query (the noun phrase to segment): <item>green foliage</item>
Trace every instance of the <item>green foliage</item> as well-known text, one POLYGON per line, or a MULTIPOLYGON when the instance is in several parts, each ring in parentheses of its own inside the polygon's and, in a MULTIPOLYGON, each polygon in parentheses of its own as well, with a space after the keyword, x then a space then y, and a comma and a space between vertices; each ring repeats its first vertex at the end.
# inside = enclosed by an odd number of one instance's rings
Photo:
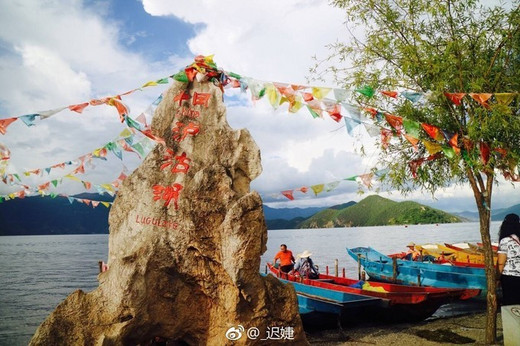
POLYGON ((326 209, 314 215, 301 223, 298 227, 303 228, 349 227, 388 225, 417 224, 448 223, 461 222, 461 219, 445 212, 425 206, 415 202, 397 202, 375 195, 367 197, 356 204, 342 209, 326 209))
MULTIPOLYGON (((373 98, 359 93, 355 98, 359 104, 397 115, 409 121, 424 122, 457 134, 462 154, 450 156, 444 155, 437 159, 426 162, 418 168, 417 177, 413 179, 408 163, 412 160, 429 156, 421 144, 417 153, 406 140, 394 140, 380 157, 381 164, 391 168, 391 173, 387 175, 392 186, 405 193, 419 188, 434 193, 437 189, 453 184, 466 183, 469 179, 479 183, 482 174, 493 181, 496 170, 517 172, 520 159, 520 97, 516 97, 509 106, 492 103, 488 109, 466 96, 461 106, 456 106, 445 97, 444 92, 485 93, 520 92, 520 12, 517 1, 509 3, 509 7, 493 7, 485 6, 474 0, 334 0, 333 5, 344 9, 347 17, 346 24, 352 34, 350 43, 337 42, 329 46, 334 54, 316 67, 314 72, 334 61, 344 62, 352 67, 335 66, 326 68, 323 73, 332 72, 339 83, 356 90, 368 86, 377 90, 395 90, 400 88, 429 94, 426 102, 413 104, 403 98, 394 101, 376 93, 373 98), (491 146, 491 157, 488 163, 482 163, 478 144, 482 141, 491 146), (470 140, 474 145, 464 145, 462 139, 470 140), (493 151, 497 148, 505 149, 507 153, 493 151)), ((421 140, 433 140, 423 133, 421 140)), ((485 184, 480 184, 481 193, 485 191, 485 184)), ((447 153, 451 148, 443 142, 447 153)))

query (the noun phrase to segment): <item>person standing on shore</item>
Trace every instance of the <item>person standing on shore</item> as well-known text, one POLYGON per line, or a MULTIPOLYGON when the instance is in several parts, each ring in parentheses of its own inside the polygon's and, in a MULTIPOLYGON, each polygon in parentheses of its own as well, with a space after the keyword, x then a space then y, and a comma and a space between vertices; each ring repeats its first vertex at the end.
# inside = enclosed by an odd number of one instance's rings
POLYGON ((520 217, 516 214, 507 214, 500 227, 499 236, 499 246, 498 253, 497 268, 503 294, 502 305, 509 305, 520 304, 520 217))
POLYGON ((281 244, 280 246, 280 250, 275 256, 273 261, 273 265, 276 265, 278 259, 279 261, 280 259, 280 271, 286 273, 290 272, 294 267, 294 264, 295 260, 291 251, 287 249, 287 245, 285 244, 281 244))

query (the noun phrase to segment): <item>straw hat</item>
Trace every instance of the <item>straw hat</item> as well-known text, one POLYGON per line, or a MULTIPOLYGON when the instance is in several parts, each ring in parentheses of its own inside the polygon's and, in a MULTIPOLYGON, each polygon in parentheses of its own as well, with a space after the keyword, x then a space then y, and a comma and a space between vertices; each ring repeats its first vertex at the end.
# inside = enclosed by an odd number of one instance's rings
POLYGON ((298 258, 306 258, 312 256, 312 253, 307 250, 303 250, 305 251, 302 253, 297 255, 298 258))
POLYGON ((407 246, 408 247, 415 247, 415 243, 414 242, 410 242, 407 246))

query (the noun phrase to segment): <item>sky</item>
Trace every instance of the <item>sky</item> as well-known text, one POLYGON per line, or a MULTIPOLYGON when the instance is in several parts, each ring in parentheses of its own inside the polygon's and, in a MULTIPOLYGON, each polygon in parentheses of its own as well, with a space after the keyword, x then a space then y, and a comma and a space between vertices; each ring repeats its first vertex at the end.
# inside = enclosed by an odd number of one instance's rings
MULTIPOLYGON (((172 75, 191 63, 196 55, 213 55, 219 68, 259 80, 308 85, 309 71, 315 61, 329 57, 328 43, 349 40, 342 11, 329 5, 327 1, 309 0, 220 1, 212 0, 171 1, 161 0, 0 0, 0 119, 57 108, 119 93, 136 88, 147 82, 172 75)), ((265 203, 272 207, 330 206, 360 199, 374 193, 355 182, 343 181, 335 190, 318 195, 295 193, 295 201, 288 201, 279 191, 335 181, 369 172, 377 163, 378 151, 367 134, 359 131, 353 136, 348 135, 342 123, 337 123, 329 118, 314 119, 305 108, 294 114, 287 112, 287 105, 274 110, 266 100, 251 103, 249 94, 226 94, 227 120, 233 128, 248 128, 261 150, 263 174, 252 183, 252 189, 259 191, 265 203), (358 153, 362 145, 369 149, 364 158, 358 153)), ((22 172, 74 159, 114 139, 124 129, 112 107, 87 107, 81 115, 67 110, 27 128, 21 120, 12 124, 0 141, 11 150, 10 172, 22 172)), ((434 197, 417 192, 405 197, 447 211, 477 210, 469 186, 440 190, 434 197)), ((123 161, 109 155, 108 160, 88 169, 83 179, 99 184, 113 181, 125 167, 130 171, 140 164, 135 155, 125 152, 123 161)), ((134 118, 146 109, 169 85, 146 88, 125 98, 134 118)), ((520 203, 518 193, 510 183, 502 181, 494 191, 493 208, 501 208, 520 203)), ((70 194, 86 191, 80 183, 68 182, 55 191, 70 194)), ((383 191, 379 195, 396 200, 405 200, 397 191, 383 191)), ((19 190, 0 183, 0 195, 19 190)), ((337 87, 330 79, 315 85, 337 87)), ((38 184, 36 177, 23 178, 30 184, 38 184)))

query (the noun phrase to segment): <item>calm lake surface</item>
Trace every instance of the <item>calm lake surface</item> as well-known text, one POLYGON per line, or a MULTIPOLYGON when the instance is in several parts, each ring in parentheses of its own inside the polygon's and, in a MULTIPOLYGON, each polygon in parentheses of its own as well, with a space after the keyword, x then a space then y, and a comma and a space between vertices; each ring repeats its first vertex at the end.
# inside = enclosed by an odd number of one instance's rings
MULTIPOLYGON (((0 345, 26 345, 39 325, 57 305, 76 289, 90 291, 97 287, 98 260, 107 260, 108 248, 108 235, 54 235, 50 236, 12 236, 0 237, 0 345)), ((334 266, 334 260, 338 258, 340 268, 346 268, 347 275, 357 277, 357 263, 346 255, 346 247, 370 246, 384 253, 403 252, 407 243, 411 241, 416 243, 443 242, 480 242, 479 223, 464 223, 458 224, 403 226, 294 230, 270 230, 266 253, 262 257, 262 264, 260 270, 264 271, 266 262, 271 261, 282 242, 295 254, 308 250, 313 253, 312 258, 323 272, 328 264, 332 273, 334 266)), ((499 222, 493 222, 491 228, 492 239, 496 242, 499 222)))

